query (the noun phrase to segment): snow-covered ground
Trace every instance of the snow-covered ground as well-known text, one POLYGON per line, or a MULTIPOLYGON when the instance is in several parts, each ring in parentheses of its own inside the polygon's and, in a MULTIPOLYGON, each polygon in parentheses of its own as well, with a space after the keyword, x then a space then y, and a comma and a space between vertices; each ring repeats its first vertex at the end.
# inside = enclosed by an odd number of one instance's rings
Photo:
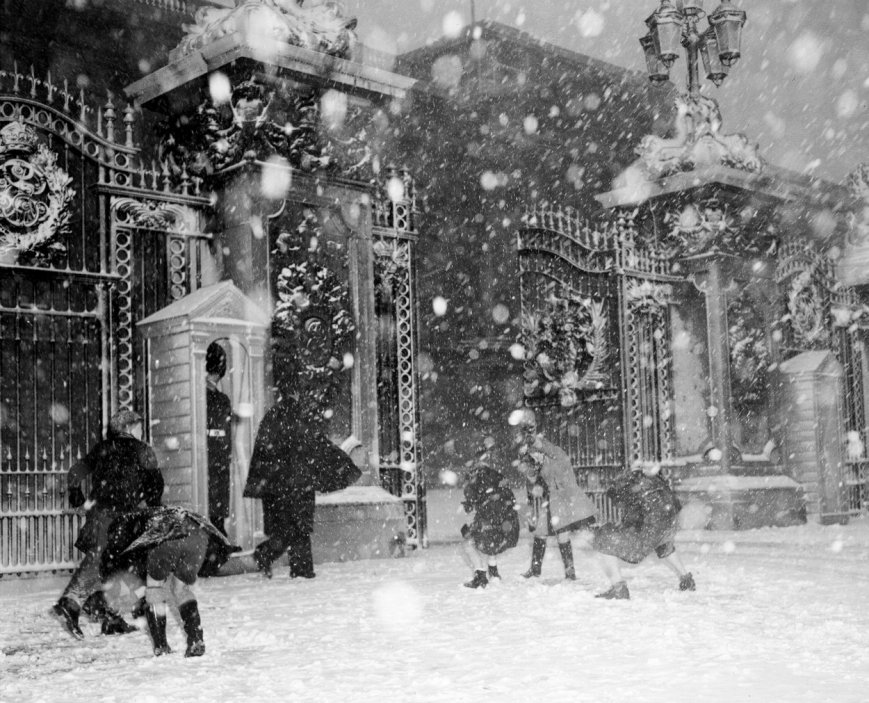
POLYGON ((676 544, 697 579, 697 593, 679 593, 673 575, 653 558, 625 571, 633 599, 620 602, 596 600, 592 595, 606 585, 599 569, 585 554, 577 552, 578 582, 564 583, 558 550, 550 544, 541 581, 521 579, 530 546, 525 541, 502 559, 503 582, 478 592, 460 586, 470 576, 455 544, 438 544, 402 559, 320 564, 315 580, 290 580, 282 567, 271 582, 253 574, 202 580, 198 586, 208 653, 202 659, 183 658, 183 635, 177 622, 170 619, 169 638, 177 653, 155 659, 145 632, 107 639, 91 627, 83 643, 70 639, 47 613, 63 582, 60 578, 0 581, 0 701, 204 701, 345 701, 352 702, 577 701, 662 702, 699 701, 866 702, 869 690, 869 519, 843 526, 767 529, 744 532, 683 532, 676 544))

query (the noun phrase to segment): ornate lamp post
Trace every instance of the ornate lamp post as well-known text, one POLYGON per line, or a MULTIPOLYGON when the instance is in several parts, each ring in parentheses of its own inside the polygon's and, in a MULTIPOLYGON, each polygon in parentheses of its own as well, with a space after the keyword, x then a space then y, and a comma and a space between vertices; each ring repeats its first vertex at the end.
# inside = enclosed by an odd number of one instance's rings
POLYGON ((698 56, 702 61, 706 75, 716 86, 720 85, 740 56, 741 32, 747 16, 745 12, 737 8, 728 0, 724 0, 708 17, 708 27, 704 31, 699 25, 706 13, 703 8, 703 0, 661 0, 659 8, 645 20, 650 32, 639 39, 646 59, 649 76, 652 83, 659 84, 669 80, 669 70, 680 54, 680 46, 686 50, 688 67, 688 93, 690 98, 696 98, 699 94, 700 86, 698 56))

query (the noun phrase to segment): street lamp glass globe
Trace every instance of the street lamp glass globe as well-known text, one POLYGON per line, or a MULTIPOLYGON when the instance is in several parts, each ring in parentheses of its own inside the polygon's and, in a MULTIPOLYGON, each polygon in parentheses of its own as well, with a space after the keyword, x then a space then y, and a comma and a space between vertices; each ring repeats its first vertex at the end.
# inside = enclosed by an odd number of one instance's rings
POLYGON ((707 78, 711 80, 716 86, 720 86, 723 81, 727 76, 729 71, 729 67, 723 64, 720 58, 716 34, 713 28, 710 26, 704 34, 703 41, 700 46, 700 52, 707 78))
POLYGON ((682 27, 683 17, 675 7, 670 0, 662 0, 661 6, 646 21, 654 42, 655 51, 658 57, 668 69, 678 57, 681 50, 682 27))
POLYGON ((709 25, 714 28, 718 45, 720 61, 729 68, 734 65, 741 55, 741 33, 747 17, 745 12, 737 8, 728 0, 724 0, 709 17, 709 25))
POLYGON ((645 56, 649 78, 653 84, 660 84, 666 82, 669 78, 669 73, 665 64, 659 59, 654 46, 654 41, 651 35, 647 34, 639 40, 645 56))

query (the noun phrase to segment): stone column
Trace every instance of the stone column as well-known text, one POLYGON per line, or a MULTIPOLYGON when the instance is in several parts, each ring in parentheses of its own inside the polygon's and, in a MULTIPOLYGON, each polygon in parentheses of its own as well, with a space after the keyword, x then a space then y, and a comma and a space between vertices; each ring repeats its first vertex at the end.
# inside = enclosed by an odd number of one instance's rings
POLYGON ((715 251, 686 259, 695 285, 704 295, 707 329, 707 345, 709 361, 709 424, 712 441, 721 454, 720 459, 715 462, 721 473, 729 473, 731 466, 731 449, 733 445, 733 424, 734 420, 731 399, 730 372, 730 354, 727 318, 727 299, 726 290, 729 280, 725 268, 730 256, 715 251))

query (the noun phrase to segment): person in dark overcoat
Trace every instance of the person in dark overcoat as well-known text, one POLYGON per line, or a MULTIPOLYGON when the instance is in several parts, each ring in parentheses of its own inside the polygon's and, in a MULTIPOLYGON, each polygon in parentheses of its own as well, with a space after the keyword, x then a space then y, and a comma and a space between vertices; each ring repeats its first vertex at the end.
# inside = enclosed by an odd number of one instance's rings
POLYGON ((217 342, 212 342, 208 347, 206 353, 206 403, 207 439, 208 507, 208 515, 210 522, 226 535, 225 520, 230 516, 230 503, 233 413, 230 398, 218 388, 218 384, 225 375, 227 363, 226 352, 217 342))
POLYGON ((529 501, 532 509, 529 521, 529 529, 534 535, 530 568, 522 575, 527 578, 541 576, 548 535, 555 535, 564 566, 566 579, 572 580, 576 578, 571 537, 573 533, 589 530, 595 521, 596 510, 594 504, 578 483, 568 454, 541 434, 535 434, 520 466, 529 484, 529 501))
POLYGON ((290 394, 282 397, 265 415, 258 429, 243 496, 262 499, 265 533, 269 538, 255 548, 254 557, 257 568, 271 578, 271 563, 284 552, 289 550, 290 577, 315 578, 310 537, 314 527, 315 493, 339 490, 352 484, 361 476, 361 472, 347 454, 333 444, 318 428, 303 419, 297 402, 290 394))
POLYGON ((144 509, 118 516, 109 527, 106 547, 101 556, 100 576, 106 582, 124 571, 132 573, 146 584, 143 608, 156 656, 171 653, 166 634, 167 605, 171 597, 177 607, 187 638, 186 657, 198 657, 205 653, 204 639, 197 599, 192 587, 206 562, 208 554, 216 555, 216 570, 225 562, 229 554, 242 548, 230 544, 225 535, 200 514, 177 506, 144 509))
POLYGON ((461 533, 465 541, 463 546, 465 554, 474 572, 473 579, 463 585, 470 588, 485 588, 491 579, 500 578, 497 566, 497 556, 518 543, 519 521, 513 491, 506 485, 503 475, 487 463, 483 457, 476 465, 463 489, 464 498, 463 505, 466 512, 475 514, 471 524, 462 526, 461 533))
POLYGON ((607 523, 595 530, 592 545, 611 584, 610 588, 597 596, 608 599, 628 599, 630 595, 620 570, 619 560, 636 565, 653 552, 679 577, 679 588, 683 591, 692 591, 696 588, 692 574, 688 572, 675 550, 674 539, 678 529, 678 515, 682 507, 675 494, 665 479, 653 468, 644 470, 640 465, 619 475, 606 493, 622 512, 621 524, 607 523))
POLYGON ((79 639, 83 638, 79 618, 84 604, 102 620, 102 634, 121 634, 134 630, 106 604, 99 573, 100 555, 106 544, 108 527, 118 515, 138 508, 143 502, 149 506, 160 505, 164 484, 153 449, 141 440, 143 431, 142 418, 133 410, 121 410, 112 417, 106 438, 93 447, 86 457, 71 467, 68 474, 69 501, 73 507, 86 507, 86 519, 74 545, 85 554, 53 609, 53 613, 62 621, 70 634, 79 639), (89 476, 91 480, 91 490, 87 502, 80 486, 89 476))

